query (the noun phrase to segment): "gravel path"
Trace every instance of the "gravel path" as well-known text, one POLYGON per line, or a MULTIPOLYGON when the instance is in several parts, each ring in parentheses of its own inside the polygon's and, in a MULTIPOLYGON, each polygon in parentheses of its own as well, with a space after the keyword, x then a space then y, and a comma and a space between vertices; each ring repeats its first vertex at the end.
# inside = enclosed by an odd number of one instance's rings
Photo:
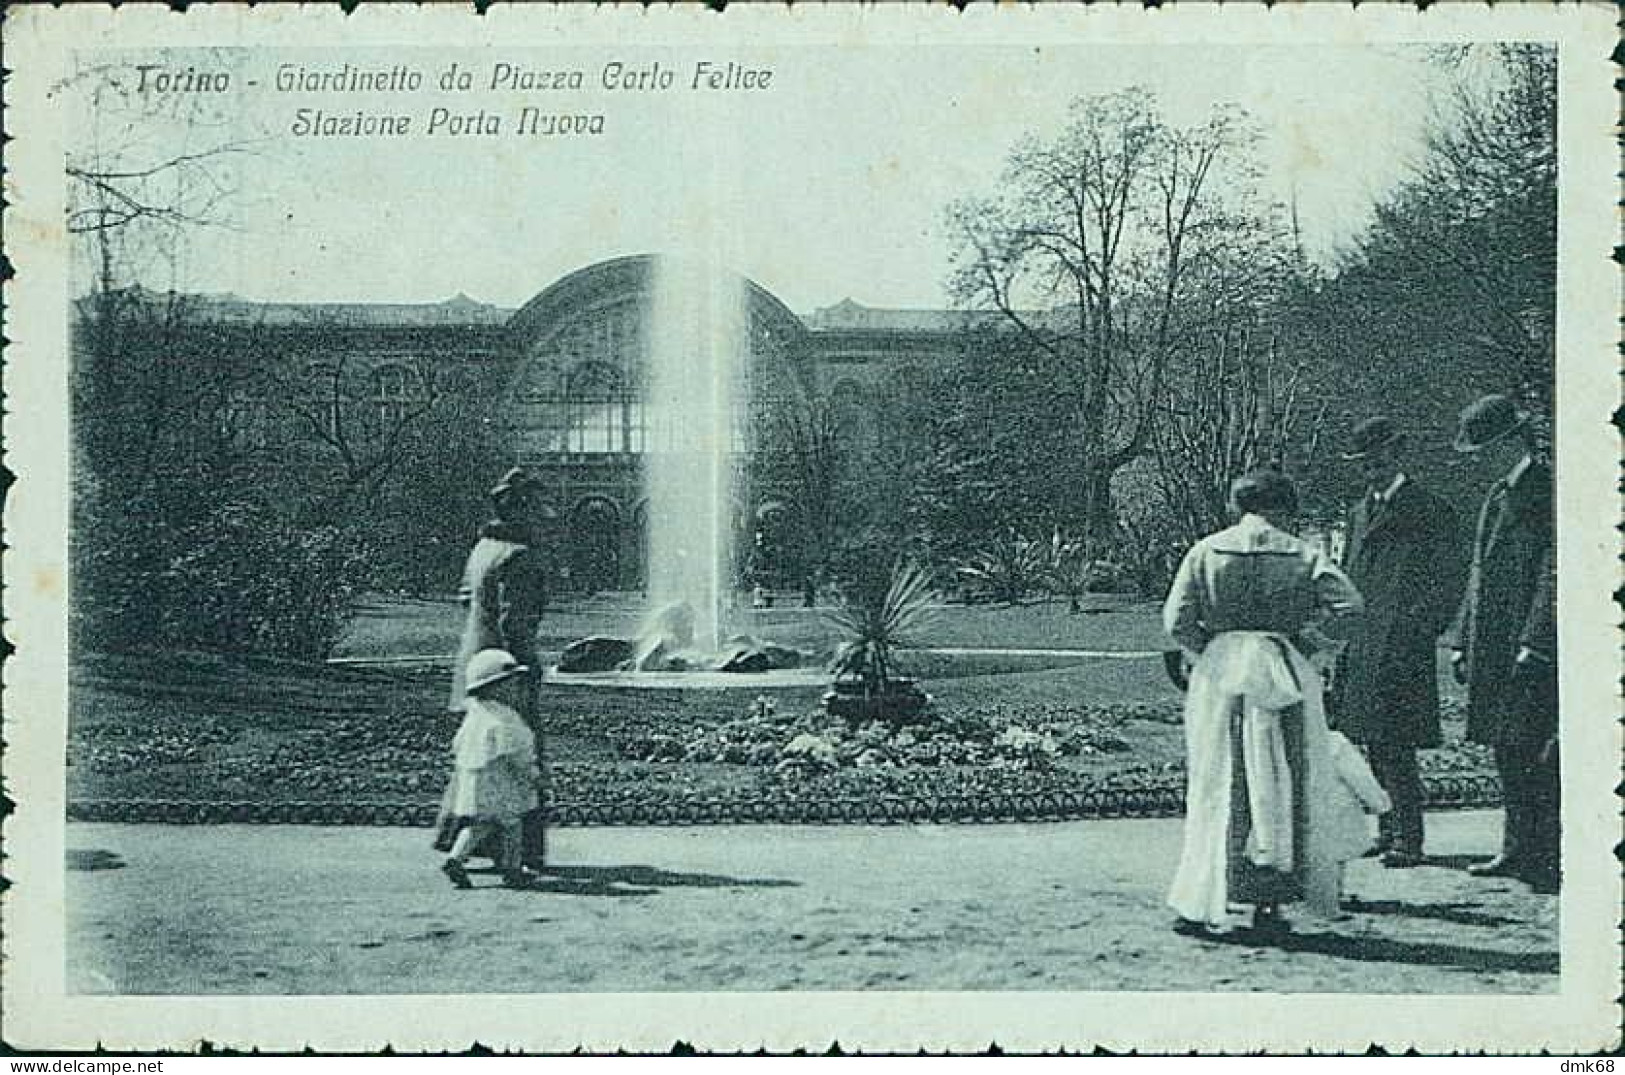
POLYGON ((451 890, 421 829, 69 824, 68 988, 87 993, 341 993, 710 990, 1235 990, 1417 993, 1544 992, 1557 989, 1557 902, 1509 881, 1471 879, 1459 867, 1494 848, 1499 814, 1476 812, 1430 816, 1431 866, 1394 872, 1366 859, 1350 867, 1347 917, 1335 923, 1298 917, 1291 939, 1258 947, 1240 932, 1207 942, 1175 936, 1160 900, 1179 845, 1178 821, 1143 820, 995 826, 603 828, 560 830, 551 850, 562 871, 533 891, 451 890))

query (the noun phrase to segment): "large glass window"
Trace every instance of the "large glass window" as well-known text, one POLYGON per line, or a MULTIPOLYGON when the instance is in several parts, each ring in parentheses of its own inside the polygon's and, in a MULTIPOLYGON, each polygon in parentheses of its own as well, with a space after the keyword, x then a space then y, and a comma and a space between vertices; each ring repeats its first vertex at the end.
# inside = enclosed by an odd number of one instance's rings
POLYGON ((223 431, 229 443, 244 450, 258 450, 270 446, 270 422, 266 400, 256 388, 249 386, 236 386, 228 393, 221 416, 223 431))
POLYGON ((375 368, 371 377, 370 411, 376 434, 386 437, 409 418, 416 398, 414 377, 411 370, 402 365, 392 364, 375 368))
POLYGON ((567 383, 565 405, 565 451, 576 454, 595 454, 618 453, 643 450, 642 408, 631 396, 619 371, 606 363, 589 361, 579 364, 570 372, 567 383))
POLYGON ((562 454, 581 455, 645 453, 650 443, 638 379, 641 341, 635 310, 622 309, 564 327, 530 357, 530 369, 513 402, 522 452, 530 458, 562 454))

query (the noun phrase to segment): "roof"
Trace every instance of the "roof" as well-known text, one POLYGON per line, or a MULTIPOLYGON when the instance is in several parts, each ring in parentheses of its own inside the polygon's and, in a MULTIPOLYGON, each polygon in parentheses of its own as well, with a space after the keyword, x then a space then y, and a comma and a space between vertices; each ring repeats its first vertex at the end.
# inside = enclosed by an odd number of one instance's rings
MULTIPOLYGON (((432 303, 311 303, 261 302, 247 299, 230 292, 185 294, 189 316, 199 321, 218 324, 321 325, 404 327, 458 325, 497 326, 506 324, 513 310, 477 301, 460 292, 448 299, 432 303)), ((137 298, 155 302, 164 301, 165 293, 145 290, 136 285, 127 292, 137 298)))
POLYGON ((804 323, 813 331, 872 330, 912 332, 950 332, 960 330, 984 315, 963 311, 922 308, 881 308, 862 305, 848 297, 833 306, 818 309, 803 318, 804 323))
MULTIPOLYGON (((292 326, 407 327, 436 326, 501 326, 511 324, 516 310, 478 301, 460 292, 449 298, 435 303, 323 303, 259 302, 228 292, 184 294, 190 318, 206 323, 292 326)), ((1001 319, 992 312, 926 308, 890 308, 865 306, 848 297, 833 306, 820 308, 798 319, 813 333, 861 332, 946 334, 1001 319)), ((526 311, 579 277, 643 259, 623 258, 578 272, 553 285, 525 307, 526 311)), ((142 289, 138 284, 125 293, 155 303, 164 301, 167 293, 142 289)), ((1027 311, 1035 321, 1044 321, 1046 314, 1027 311)))

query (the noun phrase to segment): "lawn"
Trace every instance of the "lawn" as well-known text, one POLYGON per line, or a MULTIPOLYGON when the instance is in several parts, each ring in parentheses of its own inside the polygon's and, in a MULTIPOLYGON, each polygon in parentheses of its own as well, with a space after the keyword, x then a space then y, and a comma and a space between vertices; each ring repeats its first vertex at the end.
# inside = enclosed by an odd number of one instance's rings
MULTIPOLYGON (((918 640, 919 646, 953 648, 1016 648, 1133 651, 1161 650, 1168 644, 1160 629, 1156 604, 1118 595, 1086 595, 1083 613, 1069 613, 1064 602, 1050 601, 1014 606, 941 605, 918 640)), ((449 655, 455 651, 463 613, 454 600, 376 598, 363 603, 348 630, 334 647, 334 656, 344 658, 449 655)), ((539 636, 542 649, 556 651, 577 639, 591 635, 635 637, 645 614, 637 595, 616 595, 563 601, 543 618, 539 636)), ((738 631, 818 653, 832 648, 835 639, 821 610, 782 605, 768 609, 738 609, 738 631)))
MULTIPOLYGON (((765 809, 774 816, 801 816, 783 804, 902 802, 912 804, 975 800, 1069 802, 1122 789, 1158 796, 1156 810, 1177 806, 1183 748, 1178 696, 1156 659, 957 652, 980 649, 1158 650, 1154 610, 1121 602, 1108 611, 1070 616, 1063 606, 946 608, 925 644, 957 651, 913 653, 912 666, 936 700, 929 724, 900 732, 874 725, 851 729, 821 713, 818 689, 662 690, 543 685, 541 699, 552 799, 567 819, 672 819, 702 803, 722 817, 765 809)), ((93 804, 132 800, 265 804, 382 804, 409 808, 417 818, 438 800, 455 719, 443 713, 447 672, 438 662, 313 664, 192 653, 80 654, 72 670, 68 792, 79 816, 105 816, 93 804)), ((339 648, 348 658, 442 654, 453 648, 458 617, 451 602, 379 601, 368 605, 339 648)), ((553 649, 579 634, 614 633, 637 616, 624 602, 571 607, 552 615, 545 645, 553 649)), ((1447 721, 1450 744, 1424 758, 1430 774, 1486 770, 1482 752, 1461 743, 1455 705, 1447 721)), ((821 625, 815 615, 796 609, 760 613, 754 624, 784 625, 771 637, 805 643, 821 625)))

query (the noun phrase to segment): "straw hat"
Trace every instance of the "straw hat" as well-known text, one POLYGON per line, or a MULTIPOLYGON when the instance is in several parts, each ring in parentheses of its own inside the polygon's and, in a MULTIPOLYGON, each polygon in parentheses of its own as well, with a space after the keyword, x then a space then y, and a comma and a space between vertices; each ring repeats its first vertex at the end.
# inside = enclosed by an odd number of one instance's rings
POLYGON ((467 665, 465 691, 470 694, 504 680, 528 673, 530 669, 521 663, 508 651, 496 648, 488 648, 475 653, 467 665))

